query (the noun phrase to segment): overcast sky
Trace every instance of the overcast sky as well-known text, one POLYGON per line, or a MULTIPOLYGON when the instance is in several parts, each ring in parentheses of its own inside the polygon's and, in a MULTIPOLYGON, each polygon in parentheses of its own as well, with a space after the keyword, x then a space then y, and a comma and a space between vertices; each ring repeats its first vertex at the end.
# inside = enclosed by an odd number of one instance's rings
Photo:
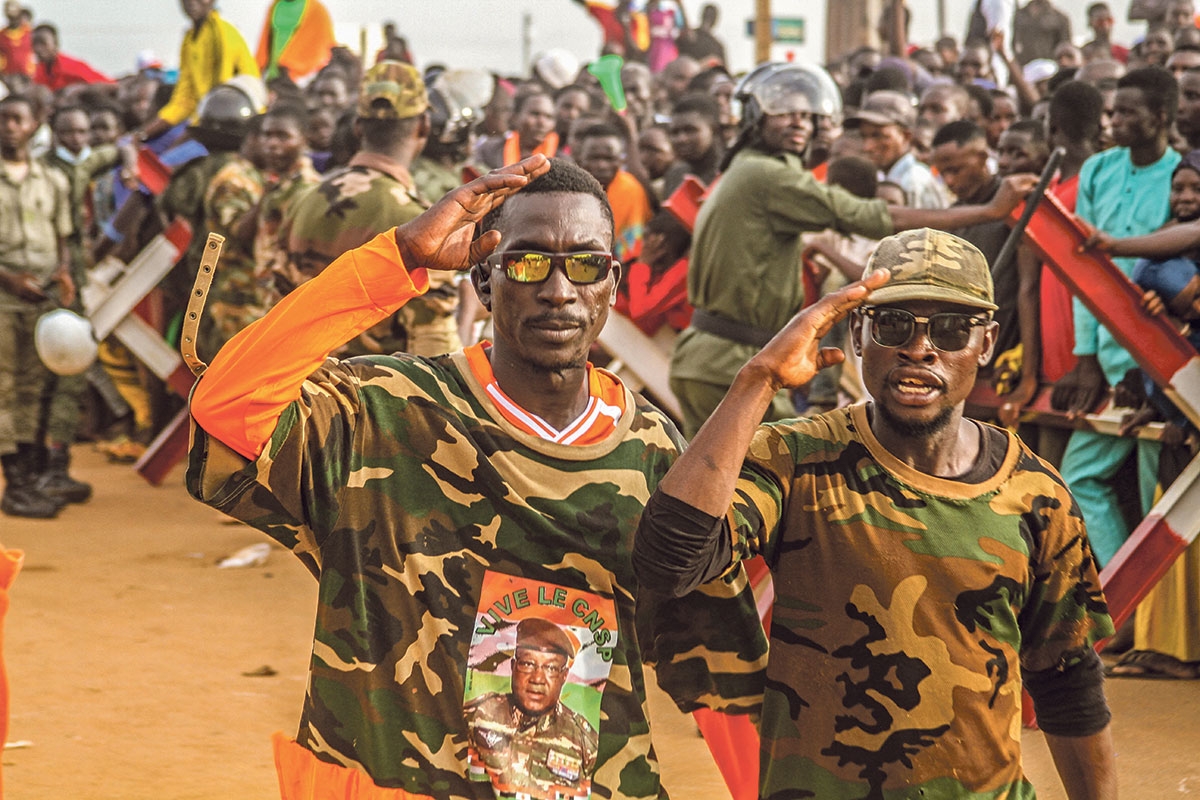
MULTIPOLYGON (((368 32, 370 53, 377 47, 380 22, 394 19, 409 40, 420 66, 435 61, 461 67, 480 67, 508 73, 523 72, 522 15, 531 16, 530 44, 533 55, 552 47, 566 48, 585 61, 597 53, 600 41, 597 27, 580 6, 570 0, 324 0, 336 22, 339 39, 358 50, 361 30, 368 32)), ((187 22, 176 0, 23 0, 34 10, 35 20, 52 22, 59 28, 62 52, 79 57, 114 75, 133 71, 135 54, 142 49, 153 49, 170 65, 177 63, 179 43, 187 22)), ((807 44, 779 47, 775 57, 785 58, 788 48, 797 60, 824 61, 822 34, 825 3, 820 0, 772 0, 773 16, 805 19, 809 33, 807 44)), ((752 40, 746 35, 746 21, 754 15, 754 0, 718 0, 723 13, 720 29, 736 72, 751 67, 753 58, 752 40)), ((254 50, 269 0, 217 0, 221 13, 239 27, 254 50)), ((914 12, 913 41, 930 42, 937 38, 937 0, 907 0, 914 12)), ((949 32, 961 37, 972 0, 943 0, 949 32)), ((1076 39, 1082 42, 1088 36, 1084 11, 1090 0, 1054 0, 1071 18, 1076 39)), ((1123 23, 1125 0, 1109 0, 1119 19, 1116 40, 1130 42, 1143 29, 1123 23)), ((702 0, 684 0, 688 13, 695 22, 702 0)))

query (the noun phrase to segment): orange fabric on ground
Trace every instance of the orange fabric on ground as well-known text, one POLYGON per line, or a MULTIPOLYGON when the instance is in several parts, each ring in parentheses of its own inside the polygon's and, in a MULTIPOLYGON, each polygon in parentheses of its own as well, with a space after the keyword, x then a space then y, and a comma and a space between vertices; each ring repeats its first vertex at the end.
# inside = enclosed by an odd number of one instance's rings
MULTIPOLYGON (((308 0, 298 25, 279 56, 278 65, 287 69, 290 77, 294 79, 303 77, 315 72, 328 63, 331 49, 337 44, 334 34, 333 22, 327 9, 319 0, 308 0)), ((272 17, 275 6, 273 2, 268 10, 257 48, 256 59, 265 76, 270 56, 271 47, 272 17)))
MULTIPOLYGON (((9 704, 9 684, 3 658, 3 622, 9 606, 9 591, 23 563, 24 553, 19 550, 5 550, 0 546, 0 743, 7 741, 10 711, 9 704)), ((0 771, 0 797, 3 797, 3 788, 2 771, 0 771)))
POLYGON ((322 761, 310 751, 278 731, 272 738, 275 762, 282 800, 435 800, 429 796, 413 794, 401 789, 378 787, 367 774, 358 770, 322 761))
MULTIPOLYGON (((519 133, 510 130, 506 137, 503 152, 503 166, 509 166, 515 164, 522 160, 520 138, 519 133)), ((556 155, 559 145, 559 138, 556 132, 551 132, 534 148, 531 154, 541 154, 550 159, 556 155)))
POLYGON ((598 443, 610 434, 625 409, 625 395, 622 384, 614 375, 588 363, 589 403, 579 418, 560 431, 554 429, 542 419, 522 409, 504 393, 495 379, 486 350, 489 345, 481 342, 466 348, 464 352, 473 375, 484 388, 494 406, 507 421, 528 434, 559 443, 580 446, 598 443))

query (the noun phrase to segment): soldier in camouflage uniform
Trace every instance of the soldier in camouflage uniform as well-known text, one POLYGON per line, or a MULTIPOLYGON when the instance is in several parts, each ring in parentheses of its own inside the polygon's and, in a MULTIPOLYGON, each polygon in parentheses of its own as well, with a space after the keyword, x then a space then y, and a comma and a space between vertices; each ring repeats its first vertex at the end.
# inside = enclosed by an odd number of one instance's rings
MULTIPOLYGON (((117 164, 120 159, 116 145, 89 146, 90 120, 84 108, 68 105, 57 110, 51 118, 56 147, 44 157, 47 164, 62 171, 68 180, 73 231, 68 240, 72 265, 72 277, 78 290, 71 309, 80 314, 83 310, 80 294, 86 282, 87 257, 85 253, 85 234, 91 225, 86 198, 95 176, 117 164)), ((42 452, 45 463, 39 482, 42 492, 68 502, 84 502, 91 497, 91 486, 70 476, 68 470, 70 461, 69 446, 75 441, 82 415, 82 404, 88 378, 83 374, 67 376, 52 376, 46 385, 43 403, 45 442, 42 452)))
POLYGON ((13 516, 48 518, 56 515, 64 503, 39 489, 40 459, 39 412, 44 389, 51 376, 34 349, 34 334, 39 317, 61 305, 72 305, 76 291, 72 277, 68 239, 72 231, 68 183, 62 173, 29 156, 29 142, 38 126, 31 100, 17 94, 0 99, 0 252, 0 457, 5 483, 0 502, 0 512, 13 516))
POLYGON ((259 166, 260 161, 258 132, 255 124, 251 124, 239 152, 227 161, 214 175, 205 192, 203 207, 204 219, 202 228, 194 232, 194 238, 205 239, 208 232, 217 233, 225 237, 218 268, 214 275, 208 299, 207 314, 203 317, 200 332, 199 351, 202 358, 210 359, 233 335, 265 314, 267 303, 265 288, 259 285, 251 237, 245 236, 243 226, 247 217, 251 217, 263 194, 263 179, 259 166))
MULTIPOLYGON (((765 658, 765 641, 744 571, 737 567, 689 603, 688 618, 668 606, 660 619, 636 618, 633 599, 639 591, 629 557, 632 536, 645 501, 683 444, 671 421, 610 375, 587 364, 587 353, 605 321, 620 274, 608 257, 613 241, 611 210, 600 184, 576 166, 538 156, 459 188, 414 221, 344 255, 233 339, 205 372, 192 396, 193 438, 187 482, 192 495, 260 529, 307 560, 321 584, 307 693, 296 741, 275 740, 283 798, 364 796, 373 782, 381 797, 456 800, 512 796, 473 774, 464 706, 473 636, 493 629, 483 587, 508 580, 542 587, 503 601, 530 616, 570 618, 603 676, 587 676, 595 691, 596 757, 580 775, 598 798, 665 798, 650 738, 643 661, 657 661, 657 679, 686 711, 703 706, 743 712, 756 706, 765 658), (387 317, 426 287, 426 271, 471 267, 473 284, 495 322, 495 342, 442 356, 376 355, 340 360, 326 356, 343 341, 387 317), (563 254, 543 263, 524 250, 563 254)), ((551 762, 561 773, 572 770, 566 759, 551 762)))
POLYGON ((188 247, 162 285, 167 299, 167 314, 171 315, 185 308, 206 239, 206 199, 211 182, 217 173, 236 157, 248 130, 248 124, 255 111, 253 102, 245 92, 235 86, 224 84, 208 92, 200 103, 197 120, 189 129, 190 136, 207 151, 207 155, 190 160, 176 169, 166 188, 156 202, 160 215, 166 219, 183 218, 192 227, 192 237, 188 247))
POLYGON ((1102 669, 1093 645, 1113 632, 1082 517, 1062 478, 1011 432, 962 417, 977 369, 987 364, 997 338, 991 277, 985 257, 964 239, 924 228, 884 239, 868 263, 865 279, 823 299, 790 324, 741 370, 728 395, 652 497, 635 540, 635 568, 642 581, 681 591, 723 573, 743 559, 760 553, 772 570, 776 594, 761 727, 761 798, 917 798, 1030 800, 1035 794, 1021 767, 1021 694, 1027 688, 1070 798, 1116 798, 1115 774, 1102 669), (819 348, 819 338, 863 302, 850 323, 870 402, 805 419, 757 424, 776 389, 802 384, 843 354, 819 348))
POLYGON ((586 718, 560 702, 562 689, 579 645, 555 623, 538 618, 526 618, 518 624, 512 665, 512 689, 507 693, 490 692, 470 701, 464 708, 470 739, 470 763, 479 763, 502 791, 524 792, 539 797, 587 797, 597 754, 598 734, 586 718))
MULTIPOLYGON (((411 65, 384 60, 366 72, 360 89, 356 122, 363 146, 346 167, 330 172, 315 189, 296 201, 279 234, 288 254, 286 266, 276 274, 276 286, 283 295, 321 272, 337 257, 365 243, 378 234, 409 221, 427 209, 429 204, 419 193, 409 171, 413 161, 421 151, 429 133, 428 98, 421 77, 411 65)), ((428 292, 364 335, 347 351, 352 354, 406 352, 429 356, 449 352, 460 346, 454 315, 457 305, 457 291, 453 277, 435 276, 428 292)))
POLYGON ((303 109, 289 106, 277 106, 264 113, 260 135, 267 180, 254 219, 253 247, 257 281, 268 297, 268 306, 279 300, 273 285, 273 272, 286 264, 286 252, 279 242, 279 232, 284 218, 293 203, 322 180, 304 151, 307 143, 304 134, 307 115, 303 109))

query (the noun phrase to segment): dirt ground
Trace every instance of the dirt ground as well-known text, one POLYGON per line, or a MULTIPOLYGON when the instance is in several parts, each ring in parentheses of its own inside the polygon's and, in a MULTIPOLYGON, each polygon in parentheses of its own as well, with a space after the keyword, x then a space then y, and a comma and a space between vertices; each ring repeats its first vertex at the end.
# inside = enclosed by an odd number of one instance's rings
MULTIPOLYGON (((109 464, 85 444, 75 448, 76 475, 96 484, 96 497, 87 505, 70 507, 55 521, 26 521, 0 516, 0 542, 26 552, 26 563, 13 588, 5 633, 5 653, 11 685, 11 722, 2 770, 7 796, 16 800, 210 800, 278 798, 268 740, 273 731, 293 732, 303 696, 315 597, 315 582, 291 555, 276 547, 263 567, 216 569, 218 559, 265 539, 249 528, 222 523, 218 513, 191 501, 182 488, 179 468, 164 487, 150 487, 128 467, 109 464)), ((1122 679, 1108 682, 1123 799, 1200 798, 1200 684, 1122 679)), ((694 726, 658 694, 650 703, 666 785, 676 799, 729 798, 694 726)), ((1026 732, 1026 767, 1043 800, 1065 799, 1039 732, 1026 732)))

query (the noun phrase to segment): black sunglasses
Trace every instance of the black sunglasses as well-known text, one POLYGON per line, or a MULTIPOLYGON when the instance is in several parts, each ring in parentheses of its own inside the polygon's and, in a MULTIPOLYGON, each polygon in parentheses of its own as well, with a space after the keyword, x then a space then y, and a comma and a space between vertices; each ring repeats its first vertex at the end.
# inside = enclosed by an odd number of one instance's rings
POLYGON ((520 283, 539 283, 546 280, 554 268, 561 268, 572 283, 580 285, 592 284, 604 280, 611 270, 615 260, 611 253, 600 252, 550 253, 518 250, 490 254, 485 261, 492 267, 499 266, 503 268, 508 279, 520 283))
POLYGON ((909 342, 919 324, 925 324, 931 343, 939 350, 946 352, 960 351, 969 343, 973 327, 986 326, 991 321, 987 318, 960 312, 942 312, 926 317, 917 316, 904 309, 868 306, 859 310, 872 321, 870 327, 872 339, 881 346, 891 348, 899 347, 909 342))

